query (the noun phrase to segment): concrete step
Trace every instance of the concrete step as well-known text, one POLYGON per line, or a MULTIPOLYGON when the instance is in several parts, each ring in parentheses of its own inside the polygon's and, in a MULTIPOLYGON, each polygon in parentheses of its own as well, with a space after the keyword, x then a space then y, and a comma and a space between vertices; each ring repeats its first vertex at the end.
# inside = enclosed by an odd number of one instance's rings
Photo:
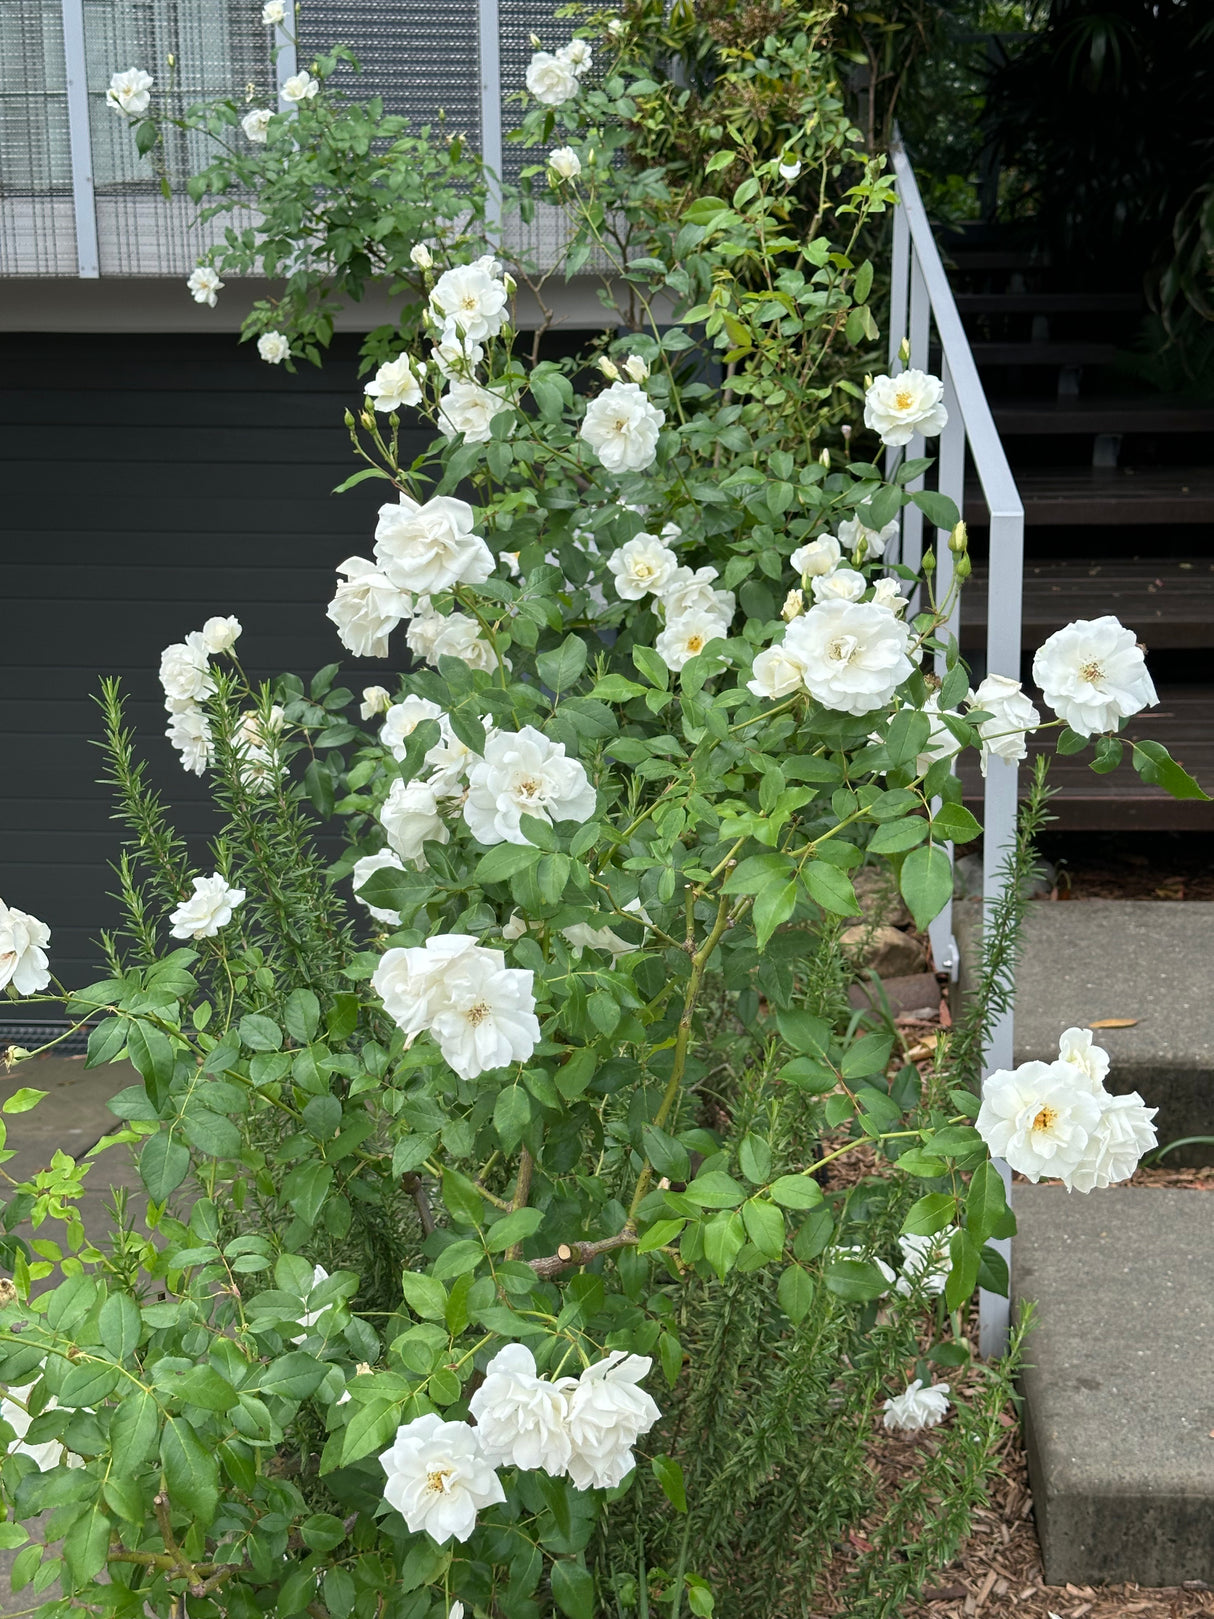
MULTIPOLYGON (((1060 1035, 1066 1028, 1114 1018, 1134 1019, 1132 1027, 1100 1029, 1095 1037, 1111 1055, 1110 1090, 1120 1093, 1136 1090, 1159 1111, 1156 1124, 1161 1145, 1184 1136, 1214 1135, 1214 1000, 1209 991, 1210 962, 1214 959, 1214 902, 1119 901, 1096 900, 1061 903, 1038 901, 1030 905, 1016 981, 1014 1050, 1016 1062, 1055 1059, 1060 1035)), ((981 928, 981 901, 961 900, 954 906, 954 930, 961 950, 961 990, 966 993, 977 970, 981 928)), ((1214 1163, 1214 1148, 1197 1146, 1168 1156, 1172 1164, 1214 1163)))
POLYGON ((1038 1305, 1022 1380, 1030 1479, 1048 1586, 1129 1581, 1154 1587, 1214 1581, 1214 1386, 1207 1349, 1214 1326, 1214 1246, 1209 1239, 1214 1200, 1196 1191, 1141 1187, 1073 1196, 1056 1186, 1016 1186, 1013 1200, 1020 1231, 1013 1244, 1013 1293, 1017 1306, 1030 1299, 1038 1305))

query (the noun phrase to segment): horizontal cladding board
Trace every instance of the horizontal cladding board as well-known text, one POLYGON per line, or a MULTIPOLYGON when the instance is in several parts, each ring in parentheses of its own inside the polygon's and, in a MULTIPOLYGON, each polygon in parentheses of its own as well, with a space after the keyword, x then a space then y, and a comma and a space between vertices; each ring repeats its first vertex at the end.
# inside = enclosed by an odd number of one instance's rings
MULTIPOLYGON (((220 530, 188 527, 160 532, 136 532, 99 528, 5 529, 5 554, 26 557, 36 552, 44 560, 46 580, 53 582, 58 597, 61 587, 69 586, 72 572, 101 560, 111 570, 152 567, 193 568, 205 561, 211 576, 207 591, 210 597, 226 596, 238 590, 246 568, 305 570, 315 577, 330 576, 333 568, 351 553, 351 528, 332 524, 327 531, 281 533, 273 529, 227 528, 220 530)), ((376 507, 358 513, 364 555, 372 546, 376 507)))
MULTIPOLYGON (((362 389, 266 396, 247 388, 225 390, 161 389, 147 388, 107 391, 104 403, 105 422, 112 427, 147 429, 223 426, 262 431, 332 429, 345 437, 344 411, 358 405, 362 389)), ((69 393, 6 387, 0 390, 0 426, 13 427, 27 424, 42 431, 93 428, 100 412, 96 393, 69 393)))
POLYGON ((26 562, 5 568, 5 599, 50 608, 74 596, 94 603, 137 602, 145 607, 168 606, 179 612, 183 601, 221 599, 239 618, 241 605, 268 608, 306 606, 310 611, 322 613, 333 592, 335 564, 327 557, 313 566, 303 566, 292 560, 290 567, 251 566, 238 568, 225 563, 220 577, 208 545, 206 560, 195 550, 175 566, 164 566, 162 557, 149 564, 128 564, 119 571, 112 562, 79 564, 57 559, 49 565, 26 562))
MULTIPOLYGON (((284 477, 300 463, 327 470, 334 484, 358 469, 339 410, 330 423, 317 426, 233 426, 216 419, 182 425, 153 424, 139 430, 110 422, 49 433, 45 426, 16 424, 5 429, 2 457, 34 469, 63 461, 65 454, 78 462, 134 462, 142 467, 174 462, 191 467, 198 464, 274 466, 276 475, 284 477)), ((406 464, 422 453, 436 435, 418 428, 401 434, 401 458, 406 464)))
POLYGON ((341 333, 327 352, 321 368, 303 362, 294 373, 262 363, 252 345, 240 344, 233 333, 195 334, 5 332, 0 339, 6 387, 54 393, 62 390, 64 377, 70 377, 73 394, 137 388, 200 389, 217 387, 262 393, 271 399, 298 393, 333 394, 358 389, 358 337, 341 333))
MULTIPOLYGON (((266 479, 257 490, 257 478, 250 472, 251 496, 232 489, 226 477, 217 492, 215 480, 195 475, 193 479, 165 480, 163 489, 140 488, 140 533, 163 536, 164 544, 175 544, 177 535, 228 531, 271 535, 296 534, 313 539, 323 535, 358 536, 377 507, 373 502, 356 504, 350 496, 334 497, 326 485, 309 495, 292 488, 291 495, 265 499, 266 479)), ((55 493, 52 512, 44 486, 40 494, 31 479, 27 489, 12 486, 19 481, 6 477, 6 501, 36 497, 54 531, 69 528, 94 534, 98 546, 111 544, 109 536, 123 537, 130 531, 108 527, 117 513, 98 509, 130 496, 130 471, 121 467, 98 481, 103 487, 73 484, 55 493)), ((20 529, 37 534, 28 524, 34 512, 27 510, 20 529)), ((15 506, 7 504, 10 515, 15 506)))
MULTIPOLYGON (((249 508, 244 524, 282 529, 296 526, 298 508, 305 504, 334 527, 334 511, 324 509, 330 501, 342 500, 345 511, 377 498, 366 486, 359 486, 348 496, 335 497, 333 490, 352 470, 350 462, 328 460, 318 465, 281 467, 271 463, 251 465, 220 460, 183 466, 147 461, 133 445, 128 460, 119 461, 70 456, 74 479, 66 491, 54 493, 54 512, 62 521, 77 499, 89 501, 89 527, 102 528, 121 519, 144 529, 179 525, 165 523, 164 506, 186 500, 197 517, 188 526, 197 530, 221 508, 238 519, 240 508, 232 502, 248 500, 249 508), (287 508, 276 523, 271 508, 282 500, 287 508)), ((50 516, 47 479, 63 472, 61 462, 28 463, 18 461, 5 470, 8 501, 37 500, 50 516)))

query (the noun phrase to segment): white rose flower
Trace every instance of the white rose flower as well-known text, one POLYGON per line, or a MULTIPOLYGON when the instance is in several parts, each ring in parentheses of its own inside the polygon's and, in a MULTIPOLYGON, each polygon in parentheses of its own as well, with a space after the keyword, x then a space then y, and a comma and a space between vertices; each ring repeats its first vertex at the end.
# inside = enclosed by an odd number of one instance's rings
POLYGON ((492 436, 491 424, 497 415, 513 409, 512 402, 472 381, 452 380, 439 403, 439 430, 449 439, 462 432, 467 443, 488 443, 492 436))
POLYGON ((573 98, 578 91, 578 75, 573 65, 556 54, 541 51, 534 54, 526 71, 525 82, 527 90, 542 104, 553 106, 561 105, 573 98))
POLYGON ((424 271, 432 268, 434 262, 432 253, 425 243, 417 243, 410 250, 409 257, 414 266, 424 271))
MULTIPOLYGON (((414 619, 406 638, 409 648, 437 667, 441 656, 455 657, 474 669, 493 673, 498 667, 498 659, 490 642, 479 635, 479 627, 475 620, 462 613, 452 613, 446 616, 438 615, 414 619), (423 645, 430 649, 424 653, 420 650, 423 645)), ((504 660, 504 667, 510 668, 509 660, 504 660)))
POLYGON ((983 1082, 981 1106, 975 1126, 993 1155, 1004 1158, 1011 1168, 1036 1183, 1044 1174, 1059 1179, 1070 1188, 1073 1173, 1087 1155, 1090 1140, 1100 1120, 1101 1106, 1082 1076, 1068 1063, 1029 1061, 1012 1071, 998 1070, 983 1082))
POLYGON ((241 121, 241 126, 247 139, 253 144, 263 144, 267 141, 269 124, 274 114, 271 109, 260 108, 250 110, 241 121))
POLYGON ((432 701, 410 694, 387 710, 379 736, 380 743, 387 748, 398 761, 404 761, 407 739, 422 721, 427 719, 444 720, 445 714, 441 707, 432 701))
POLYGON ((162 651, 159 676, 167 707, 171 713, 193 707, 215 691, 215 686, 210 674, 207 647, 202 632, 190 632, 184 642, 171 644, 162 651))
POLYGON ((988 675, 975 690, 970 692, 968 700, 971 707, 990 713, 992 717, 978 724, 977 731, 982 740, 981 769, 985 777, 991 755, 1017 762, 1027 756, 1027 732, 1040 725, 1042 717, 1023 691, 1019 681, 1000 675, 988 675))
POLYGON ((1094 620, 1077 620, 1051 635, 1035 654, 1032 675, 1048 706, 1078 735, 1087 736, 1115 731, 1120 721, 1158 703, 1156 690, 1133 632, 1122 625, 1115 616, 1106 615, 1094 620))
POLYGON ((621 371, 607 355, 601 355, 596 362, 601 373, 609 382, 615 382, 621 379, 621 371))
POLYGON ((365 385, 364 394, 372 400, 375 410, 384 413, 396 412, 405 407, 413 408, 421 402, 422 394, 420 377, 424 370, 424 363, 419 363, 416 370, 410 356, 403 354, 381 365, 372 380, 365 385))
POLYGON ((153 77, 141 69, 133 68, 125 71, 114 73, 106 93, 106 103, 109 108, 131 115, 139 115, 145 112, 149 104, 151 89, 154 83, 153 77))
POLYGON ((449 381, 455 379, 474 380, 476 370, 484 358, 484 350, 481 345, 462 335, 454 321, 448 320, 444 325, 441 338, 432 345, 432 358, 440 374, 449 381))
POLYGON ((805 609, 804 593, 802 589, 792 588, 787 592, 784 603, 781 609, 781 616, 786 623, 800 615, 805 609))
POLYGON ((631 1446, 657 1423, 662 1413, 649 1394, 637 1386, 651 1369, 652 1359, 614 1351, 603 1360, 586 1368, 569 1394, 568 1430, 572 1449, 567 1471, 576 1489, 610 1488, 620 1484, 636 1465, 631 1446))
POLYGON ((631 353, 623 362, 623 370, 632 381, 640 385, 647 380, 650 374, 650 367, 643 357, 631 353))
MULTIPOLYGON (((429 771, 428 780, 437 797, 462 797, 467 772, 481 757, 454 734, 448 717, 444 714, 440 721, 441 733, 440 740, 426 752, 425 761, 429 771)), ((490 730, 487 735, 495 734, 490 730)))
POLYGON ((206 621, 201 632, 202 641, 207 653, 213 656, 227 653, 231 651, 243 631, 239 619, 232 615, 210 617, 206 621))
POLYGON ((1133 1175, 1143 1154, 1157 1147, 1157 1136, 1152 1121, 1158 1110, 1146 1107, 1138 1092, 1111 1097, 1102 1091, 1098 1098, 1101 1105, 1099 1120, 1088 1141, 1087 1150, 1071 1174, 1067 1189, 1086 1193, 1129 1178, 1133 1175))
POLYGON ((505 966, 502 952, 479 948, 454 963, 442 987, 442 1001, 429 1026, 445 1061, 464 1080, 529 1058, 542 1037, 534 1009, 533 972, 505 966))
MULTIPOLYGON (((25 1440, 33 1419, 26 1407, 37 1383, 31 1382, 25 1385, 11 1388, 0 1400, 0 1416, 13 1430, 15 1437, 7 1447, 7 1455, 23 1455, 31 1459, 40 1472, 49 1472, 63 1463, 70 1469, 82 1468, 85 1464, 82 1457, 65 1449, 59 1441, 51 1440, 36 1444, 27 1444, 25 1440)), ((57 1398, 51 1395, 42 1408, 44 1412, 59 1409, 57 1398)))
POLYGON ((245 899, 245 891, 231 886, 221 874, 215 873, 208 877, 195 877, 192 881, 194 893, 171 913, 168 919, 172 925, 171 937, 183 939, 213 938, 231 921, 234 911, 245 899))
POLYGON ((790 564, 805 579, 828 575, 838 567, 841 557, 840 543, 834 536, 823 535, 795 550, 790 557, 790 564))
POLYGON ((895 1289, 903 1297, 916 1292, 927 1297, 939 1296, 944 1291, 951 1268, 949 1241, 956 1228, 950 1225, 930 1236, 899 1236, 899 1242, 903 1255, 903 1267, 896 1279, 895 1289))
POLYGON ((498 732, 487 738, 484 757, 473 763, 469 771, 469 791, 462 814, 476 841, 490 845, 506 841, 522 845, 528 841, 519 824, 524 813, 550 824, 566 820, 584 823, 595 813, 596 792, 579 760, 567 758, 564 743, 554 742, 530 725, 516 733, 498 732))
POLYGON ((317 1264, 314 1268, 308 1291, 302 1301, 303 1311, 297 1321, 303 1330, 299 1335, 292 1338, 291 1342, 297 1346, 304 1343, 311 1330, 327 1312, 330 1306, 310 1308, 313 1293, 325 1281, 329 1280, 329 1274, 325 1268, 317 1264))
POLYGON ((501 952, 483 952, 474 936, 462 934, 431 935, 422 947, 394 948, 385 952, 371 979, 371 986, 383 1003, 387 1013, 410 1041, 429 1027, 444 1002, 445 984, 464 959, 481 953, 491 955, 502 967, 506 960, 501 952))
POLYGON ((387 578, 401 590, 424 595, 446 590, 460 583, 479 584, 491 577, 496 561, 483 540, 473 533, 476 515, 471 505, 453 496, 438 496, 420 504, 402 492, 397 503, 381 506, 375 533, 375 561, 387 578))
POLYGON ((916 433, 926 437, 938 435, 947 423, 947 411, 942 403, 943 385, 939 379, 916 369, 907 369, 895 377, 883 375, 876 378, 866 392, 864 418, 865 426, 878 433, 885 445, 892 447, 905 446, 916 433))
POLYGON ((285 20, 285 0, 267 0, 262 11, 262 23, 266 26, 282 25, 285 20))
POLYGON ((296 105, 316 97, 320 87, 320 82, 305 70, 301 70, 284 81, 280 89, 281 98, 289 104, 296 105))
POLYGON ((1099 1093, 1109 1072, 1110 1060, 1108 1052, 1095 1044, 1091 1030, 1074 1027, 1065 1030, 1060 1039, 1059 1060, 1069 1065, 1082 1075, 1093 1093, 1099 1093))
POLYGON ((812 577, 812 594, 815 602, 834 600, 853 602, 859 601, 867 587, 864 576, 851 568, 840 567, 828 574, 812 577))
POLYGON ((182 766, 187 772, 201 776, 214 760, 213 738, 208 717, 199 708, 186 707, 170 711, 170 722, 165 735, 180 756, 182 766))
POLYGON ((779 176, 789 184, 798 178, 801 171, 801 162, 795 159, 790 162, 781 162, 778 166, 779 176))
POLYGON ((398 855, 388 848, 376 853, 362 857, 355 863, 352 873, 352 884, 355 899, 368 910, 372 918, 393 927, 399 927, 401 919, 399 913, 374 905, 362 897, 359 891, 364 883, 376 872, 386 869, 404 871, 405 867, 398 855))
POLYGON ((607 567, 614 576, 616 592, 623 600, 638 600, 650 592, 661 597, 664 588, 674 577, 678 568, 677 558, 658 536, 642 532, 619 548, 608 560, 607 567))
POLYGON ((213 308, 217 305, 217 295, 224 285, 214 268, 200 265, 193 270, 187 279, 187 288, 196 303, 208 305, 213 308))
POLYGON ((639 949, 639 945, 630 944, 609 927, 595 928, 586 923, 578 923, 562 929, 562 936, 579 954, 588 947, 608 952, 614 965, 616 959, 639 949))
POLYGON ((680 672, 691 659, 700 654, 709 643, 728 634, 728 624, 717 614, 701 610, 671 619, 655 639, 655 649, 671 672, 680 672))
POLYGON ((438 326, 452 320, 461 335, 472 341, 483 341, 497 336, 508 318, 508 293, 503 281, 490 271, 483 260, 477 263, 457 266, 443 273, 438 279, 430 295, 430 310, 438 326))
POLYGON ((783 698, 803 688, 804 665, 782 645, 775 645, 758 653, 753 661, 752 676, 746 687, 756 696, 773 700, 783 698))
POLYGON ((555 53, 558 59, 568 64, 580 78, 584 76, 592 64, 592 48, 588 40, 580 38, 573 38, 555 53))
POLYGON ((949 1409, 950 1384, 944 1383, 924 1387, 922 1380, 917 1379, 910 1383, 903 1394, 886 1400, 883 1406, 884 1411, 883 1424, 886 1429, 912 1432, 939 1425, 949 1409))
POLYGON ((654 406, 636 382, 615 382, 588 403, 579 435, 594 451, 603 466, 610 472, 640 471, 652 465, 656 457, 659 430, 665 421, 665 413, 654 406))
POLYGON ((576 179, 580 175, 582 167, 580 159, 572 147, 564 146, 551 150, 548 160, 549 168, 559 179, 568 181, 576 179))
POLYGON ((440 1546, 450 1540, 467 1541, 476 1526, 477 1512, 505 1500, 501 1482, 481 1450, 475 1430, 463 1422, 445 1421, 435 1414, 427 1414, 399 1427, 392 1446, 378 1457, 388 1477, 383 1497, 404 1519, 411 1533, 425 1532, 440 1546))
POLYGON ((10 986, 21 996, 39 993, 48 986, 51 977, 45 947, 49 944, 51 932, 48 926, 30 914, 7 905, 0 899, 0 990, 10 986))
POLYGON ((325 614, 336 625, 341 643, 357 656, 382 658, 387 656, 390 635, 404 617, 408 617, 412 609, 412 600, 369 560, 351 556, 335 571, 346 578, 338 583, 335 595, 325 614))
POLYGON ((449 841, 450 831, 438 810, 436 796, 432 786, 417 779, 406 784, 398 778, 393 781, 387 797, 377 814, 388 844, 402 859, 420 869, 426 866, 423 844, 428 841, 444 844, 449 841))
POLYGON ((264 362, 274 365, 280 364, 290 356, 290 341, 284 334, 276 331, 262 333, 257 340, 257 349, 260 357, 264 362))
POLYGON ((823 707, 860 716, 887 705, 900 685, 913 673, 913 666, 907 654, 909 643, 908 627, 889 610, 873 603, 836 600, 816 604, 789 625, 783 643, 786 654, 803 664, 805 688, 823 707))
POLYGON ((486 1365, 484 1381, 468 1403, 483 1452, 492 1466, 510 1465, 529 1470, 541 1469, 553 1477, 561 1477, 569 1462, 572 1448, 567 1428, 567 1391, 577 1383, 571 1376, 554 1382, 538 1377, 533 1353, 522 1345, 513 1342, 498 1352, 486 1365))
POLYGON ((899 615, 905 611, 909 604, 909 599, 901 595, 899 587, 900 582, 892 576, 885 576, 874 582, 872 601, 899 615))
POLYGON ((386 688, 376 685, 363 688, 360 709, 360 718, 365 722, 381 714, 386 714, 391 705, 391 697, 386 688))
POLYGON ((864 560, 874 560, 883 556, 888 543, 897 538, 899 531, 899 521, 895 518, 878 531, 867 527, 857 518, 843 520, 839 525, 838 539, 854 556, 862 540, 865 544, 864 560))

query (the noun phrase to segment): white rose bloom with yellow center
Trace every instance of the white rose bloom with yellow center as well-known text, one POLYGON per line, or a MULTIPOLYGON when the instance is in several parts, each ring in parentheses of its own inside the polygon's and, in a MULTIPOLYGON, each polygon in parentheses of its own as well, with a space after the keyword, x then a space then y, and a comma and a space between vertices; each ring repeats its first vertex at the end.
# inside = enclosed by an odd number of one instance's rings
POLYGON ((482 342, 494 337, 500 332, 508 317, 508 294, 505 284, 481 262, 453 267, 440 276, 430 294, 430 310, 437 326, 445 326, 449 320, 463 337, 474 342, 482 342))
POLYGON ((813 578, 828 575, 838 567, 841 559, 841 545, 834 536, 823 535, 798 548, 790 556, 790 565, 804 578, 813 578))
POLYGON ((938 435, 947 423, 947 412, 942 402, 943 386, 941 380, 917 369, 908 369, 893 377, 883 375, 876 378, 865 393, 864 425, 879 434, 884 444, 891 447, 905 446, 915 434, 927 437, 938 435))
POLYGON ((1120 721, 1158 703, 1158 696, 1133 632, 1110 614, 1097 619, 1076 621, 1051 635, 1036 653, 1033 664, 1033 678, 1048 706, 1077 734, 1084 737, 1116 730, 1120 721))
POLYGON ((804 665, 780 644, 765 649, 756 655, 752 668, 752 677, 747 683, 748 689, 756 696, 774 700, 786 697, 803 688, 804 665))
POLYGON ((398 1428, 393 1444, 378 1457, 387 1477, 383 1497, 404 1519, 411 1533, 425 1532, 440 1546, 452 1539, 467 1541, 475 1528, 478 1511, 506 1500, 501 1482, 481 1450, 476 1431, 465 1422, 446 1421, 431 1412, 398 1428))
POLYGON ((249 111, 241 120, 241 127, 247 139, 253 144, 263 144, 267 141, 269 124, 274 115, 272 109, 258 108, 249 111))
POLYGON ((401 354, 394 359, 381 365, 373 378, 365 387, 365 395, 371 399, 375 410, 384 413, 397 412, 403 408, 415 408, 422 399, 421 378, 425 368, 422 362, 415 363, 409 355, 401 354))
POLYGON ((459 959, 443 984, 441 1001, 429 1027, 447 1064, 460 1077, 466 1079, 529 1059, 540 1039, 540 1029, 534 1010, 533 973, 529 970, 505 967, 503 953, 482 948, 459 959))
POLYGON ((594 451, 604 467, 611 472, 641 471, 651 465, 656 458, 659 431, 665 420, 665 413, 654 406, 639 385, 633 382, 615 382, 588 403, 579 435, 594 451))
POLYGON ((549 155, 548 164, 551 171, 559 179, 568 181, 576 179, 581 173, 582 165, 577 153, 569 146, 552 149, 549 155))
POLYGON ((1069 1063, 1029 1061, 1012 1071, 998 1070, 983 1081, 982 1102, 975 1126, 993 1156, 1002 1157, 1012 1169, 1035 1183, 1044 1175, 1059 1179, 1070 1188, 1073 1174, 1088 1153, 1089 1143, 1100 1121, 1102 1104, 1069 1063))
POLYGON ((834 600, 816 604, 789 625, 783 644, 785 652, 802 663, 805 688, 823 707, 860 716, 886 706, 914 668, 908 655, 909 633, 906 624, 886 608, 873 603, 834 600))
POLYGON ((290 341, 284 334, 276 331, 262 333, 257 342, 259 357, 268 364, 280 364, 290 356, 290 341))
POLYGON ((497 415, 513 409, 511 401, 472 381, 460 381, 452 380, 439 403, 439 429, 448 439, 462 433, 467 443, 488 443, 492 436, 492 422, 497 415))
POLYGON ((811 582, 814 602, 834 600, 857 602, 868 588, 864 576, 852 568, 840 567, 830 573, 814 577, 811 582))
POLYGON ((197 266, 187 278, 187 288, 196 303, 205 304, 213 308, 217 305, 217 295, 224 285, 216 271, 208 266, 197 266))
POLYGON ((429 719, 442 721, 446 714, 438 704, 410 693, 399 702, 387 708, 379 736, 380 743, 387 748, 398 761, 404 761, 407 740, 422 721, 429 719))
POLYGON ((150 98, 150 91, 154 84, 154 78, 141 69, 134 68, 121 72, 114 72, 106 93, 107 107, 136 117, 146 111, 150 98))
POLYGON ((680 672, 691 659, 699 655, 712 640, 726 637, 729 626, 719 613, 700 610, 670 620, 656 638, 655 649, 671 672, 680 672))
POLYGON ((609 557, 607 567, 614 576, 617 595, 623 600, 639 600, 649 593, 661 596, 665 588, 674 578, 678 569, 677 556, 657 536, 643 531, 627 542, 609 557))
POLYGON ((595 813, 596 793, 580 761, 568 758, 563 743, 553 741, 530 725, 516 733, 498 732, 488 737, 483 758, 476 760, 468 770, 469 790, 462 814, 475 839, 490 846, 504 841, 520 844, 528 843, 519 821, 524 813, 549 824, 564 820, 584 823, 595 813))
POLYGON ((306 71, 301 71, 283 81, 280 90, 281 99, 289 104, 296 105, 316 97, 320 87, 319 81, 306 71))

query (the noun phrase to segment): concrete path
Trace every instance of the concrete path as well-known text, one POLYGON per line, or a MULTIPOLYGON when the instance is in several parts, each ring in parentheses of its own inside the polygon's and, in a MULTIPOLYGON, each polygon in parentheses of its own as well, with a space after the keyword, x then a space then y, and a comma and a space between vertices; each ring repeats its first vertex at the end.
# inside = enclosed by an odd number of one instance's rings
POLYGON ((1031 1298, 1038 1306, 1023 1379, 1030 1475, 1048 1585, 1133 1581, 1148 1586, 1173 1586, 1192 1579, 1214 1584, 1214 1378, 1209 1367, 1214 1328, 1214 1196, 1194 1191, 1141 1187, 1070 1196, 1062 1187, 1016 1186, 1013 1200, 1020 1231, 1013 1245, 1013 1290, 1017 1305, 1031 1298))
MULTIPOLYGON (((1112 1057, 1109 1088, 1120 1093, 1136 1090, 1160 1110, 1156 1123, 1161 1144, 1189 1135, 1214 1135, 1214 902, 1099 901, 1032 903, 1026 923, 1025 948, 1017 973, 1015 1012, 1015 1061, 1054 1059, 1062 1030, 1106 1019, 1134 1020, 1130 1027, 1100 1029, 1095 1035, 1112 1057)), ((971 984, 981 936, 980 901, 964 899, 954 906, 955 931, 962 953, 961 989, 971 984)), ((1214 1148, 1198 1148, 1170 1156, 1173 1164, 1214 1162, 1214 1148)))

